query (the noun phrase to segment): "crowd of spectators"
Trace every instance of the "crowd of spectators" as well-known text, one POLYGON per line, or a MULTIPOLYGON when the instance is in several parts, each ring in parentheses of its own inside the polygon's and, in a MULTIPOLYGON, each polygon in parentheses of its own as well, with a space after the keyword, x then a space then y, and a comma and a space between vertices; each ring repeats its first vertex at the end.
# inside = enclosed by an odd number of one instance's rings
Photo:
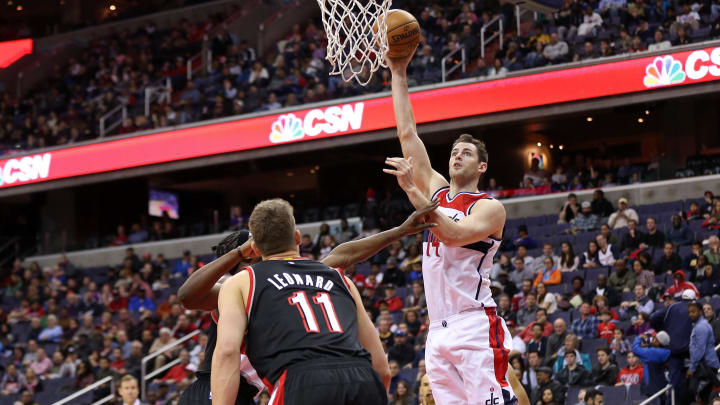
MULTIPOLYGON (((689 222, 709 222, 720 208, 720 201, 709 192, 684 213, 678 213, 668 227, 659 230, 654 217, 641 217, 622 197, 615 208, 599 190, 590 201, 579 202, 571 194, 559 217, 577 237, 590 236, 586 251, 580 252, 569 239, 557 245, 532 236, 522 224, 516 238, 506 239, 491 271, 491 290, 498 307, 498 315, 505 319, 515 347, 509 358, 534 405, 565 402, 569 387, 620 386, 638 385, 646 396, 664 386, 666 366, 678 397, 694 401, 697 393, 705 402, 709 395, 708 375, 720 368, 713 346, 720 341, 720 268, 720 238, 712 233, 704 242, 686 229, 689 222)), ((66 394, 107 376, 139 375, 141 357, 195 330, 208 327, 209 315, 183 309, 174 292, 187 276, 211 258, 197 257, 187 250, 171 261, 160 254, 138 257, 130 246, 122 263, 116 267, 83 270, 76 268, 63 256, 56 265, 42 270, 36 263, 16 262, 10 277, 3 281, 3 299, 0 306, 0 398, 14 398, 29 404, 47 394, 47 387, 66 394)), ((396 242, 364 263, 346 268, 346 274, 358 287, 389 358, 392 377, 390 398, 393 404, 414 404, 424 369, 424 349, 429 323, 422 279, 422 235, 414 235, 396 242)), ((149 386, 149 404, 172 404, 179 392, 192 381, 208 338, 202 333, 196 338, 148 363, 148 372, 177 357, 181 361, 149 386)), ((320 259, 338 244, 374 231, 371 226, 360 230, 344 221, 340 227, 321 226, 316 236, 303 235, 299 251, 307 258, 320 259)), ((242 214, 235 209, 234 229, 244 227, 242 214)), ((100 389, 95 396, 108 394, 100 389)), ((268 399, 264 393, 258 403, 268 399)))
MULTIPOLYGON (((115 35, 90 41, 80 56, 52 69, 46 82, 18 101, 8 91, 0 95, 0 150, 11 153, 95 138, 99 135, 99 117, 122 103, 128 107, 129 116, 112 134, 118 134, 258 111, 264 111, 390 89, 389 71, 377 72, 367 86, 344 82, 339 76, 328 76, 330 67, 325 58, 327 39, 318 20, 292 26, 287 36, 265 51, 261 59, 247 42, 220 27, 225 16, 216 16, 199 24, 183 21, 168 30, 158 30, 151 23, 135 32, 124 31, 115 35), (153 103, 152 111, 146 117, 144 106, 144 88, 162 78, 169 78, 173 84, 170 102, 153 103), (186 62, 202 48, 204 43, 212 52, 212 61, 207 72, 187 81, 186 62)), ((430 5, 406 1, 393 6, 408 10, 417 16, 423 31, 420 47, 409 68, 409 85, 429 84, 441 81, 441 57, 463 45, 472 61, 464 76, 497 77, 516 70, 631 52, 660 49, 714 36, 719 32, 716 23, 720 8, 710 2, 683 4, 662 0, 653 3, 617 1, 586 2, 567 0, 560 11, 538 21, 528 33, 505 30, 506 48, 497 51, 491 64, 480 56, 480 28, 497 15, 505 20, 504 27, 514 27, 513 7, 492 2, 467 1, 448 4, 434 3, 430 5)))

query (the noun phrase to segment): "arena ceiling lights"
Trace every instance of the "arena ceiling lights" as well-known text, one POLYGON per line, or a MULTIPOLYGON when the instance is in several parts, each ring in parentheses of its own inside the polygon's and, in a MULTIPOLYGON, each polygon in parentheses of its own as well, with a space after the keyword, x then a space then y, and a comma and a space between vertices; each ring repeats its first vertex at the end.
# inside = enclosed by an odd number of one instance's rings
MULTIPOLYGON (((366 136, 373 131, 393 128, 395 124, 391 98, 386 96, 341 104, 245 118, 75 146, 0 160, 0 190, 23 185, 153 165, 234 152, 265 148, 280 144, 288 144, 349 135, 366 136)), ((718 80, 720 76, 720 47, 699 49, 610 62, 414 92, 411 96, 416 118, 419 124, 595 98, 641 92, 718 80)))

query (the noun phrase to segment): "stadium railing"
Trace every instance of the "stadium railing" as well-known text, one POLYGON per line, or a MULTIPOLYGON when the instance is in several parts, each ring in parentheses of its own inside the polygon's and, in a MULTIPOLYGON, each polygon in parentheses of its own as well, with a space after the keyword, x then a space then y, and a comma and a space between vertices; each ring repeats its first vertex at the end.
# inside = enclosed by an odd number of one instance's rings
POLYGON ((496 38, 498 38, 499 44, 499 49, 503 49, 503 20, 500 14, 486 23, 480 30, 481 57, 485 57, 486 46, 496 38), (495 22, 498 26, 498 31, 495 32, 486 39, 486 33, 495 22))
POLYGON ((671 400, 670 405, 675 405, 675 392, 672 388, 672 385, 668 384, 668 385, 651 396, 639 404, 637 405, 649 405, 658 398, 662 395, 669 391, 670 391, 671 395, 671 400))
POLYGON ((466 66, 467 62, 465 45, 460 47, 451 52, 443 57, 441 61, 441 70, 442 82, 446 82, 449 76, 459 68, 461 68, 462 73, 466 73, 466 66), (451 68, 447 69, 447 65, 448 61, 454 61, 455 59, 454 55, 458 53, 459 51, 461 58, 459 63, 454 64, 451 68))
POLYGON ((110 394, 103 398, 99 400, 92 403, 92 405, 100 405, 110 401, 115 398, 115 382, 112 376, 108 376, 58 401, 53 403, 53 405, 63 405, 69 403, 86 394, 110 382, 110 394))
POLYGON ((147 382, 153 378, 174 366, 180 363, 180 359, 178 358, 151 372, 146 374, 146 366, 149 361, 162 354, 180 345, 199 334, 202 330, 198 329, 177 340, 144 357, 141 362, 141 379, 140 383, 141 393, 141 400, 145 401, 147 397, 147 382))

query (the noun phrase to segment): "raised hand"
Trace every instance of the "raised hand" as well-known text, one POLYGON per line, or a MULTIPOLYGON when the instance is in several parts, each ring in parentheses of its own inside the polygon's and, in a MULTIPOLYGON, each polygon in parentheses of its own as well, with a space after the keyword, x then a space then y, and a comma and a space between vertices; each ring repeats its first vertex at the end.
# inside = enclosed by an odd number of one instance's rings
POLYGON ((403 158, 386 158, 386 164, 395 168, 395 170, 391 169, 383 169, 384 172, 396 176, 399 186, 407 193, 416 187, 413 176, 412 157, 408 157, 407 159, 403 158))

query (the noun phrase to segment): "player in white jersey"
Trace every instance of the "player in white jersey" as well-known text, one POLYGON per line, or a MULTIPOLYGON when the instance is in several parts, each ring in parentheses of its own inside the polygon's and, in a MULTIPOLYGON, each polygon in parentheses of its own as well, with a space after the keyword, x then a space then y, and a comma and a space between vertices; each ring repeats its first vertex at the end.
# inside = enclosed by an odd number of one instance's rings
POLYGON ((386 163, 394 168, 383 170, 396 176, 399 184, 415 207, 426 206, 431 199, 439 199, 439 207, 430 217, 438 225, 426 234, 423 246, 423 279, 431 324, 426 347, 426 367, 436 402, 445 405, 513 405, 517 400, 507 378, 509 353, 512 348, 512 339, 502 319, 496 315, 496 305, 491 296, 489 274, 494 255, 499 246, 506 215, 503 204, 477 189, 480 176, 487 170, 488 155, 483 143, 466 134, 460 136, 453 144, 449 162, 450 182, 432 168, 425 146, 418 135, 408 92, 406 70, 412 54, 405 59, 387 59, 392 75, 392 94, 398 134, 404 158, 387 158, 386 163))

